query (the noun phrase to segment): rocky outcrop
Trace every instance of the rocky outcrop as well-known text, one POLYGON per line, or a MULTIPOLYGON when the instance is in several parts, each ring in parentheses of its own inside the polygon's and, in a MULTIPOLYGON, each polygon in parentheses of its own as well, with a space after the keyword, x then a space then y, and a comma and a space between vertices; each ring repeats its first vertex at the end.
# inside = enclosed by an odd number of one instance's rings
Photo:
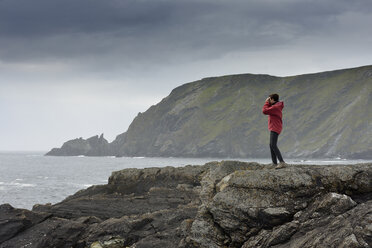
POLYGON ((268 143, 267 116, 262 115, 262 107, 268 95, 276 91, 284 102, 283 116, 284 128, 280 137, 280 148, 287 158, 330 158, 334 157, 372 159, 372 141, 371 137, 372 119, 370 108, 362 106, 370 106, 372 102, 372 65, 357 68, 287 77, 278 77, 266 75, 245 74, 206 78, 179 86, 160 102, 134 118, 127 131, 116 138, 109 146, 109 152, 86 152, 91 149, 81 139, 75 151, 72 145, 51 151, 48 155, 62 154, 64 155, 99 154, 120 156, 175 157, 216 157, 225 158, 268 157, 268 143))
POLYGON ((43 221, 52 215, 43 213, 37 213, 26 210, 20 209, 15 209, 8 204, 3 204, 5 205, 0 205, 0 244, 5 241, 13 237, 19 233, 43 221))
POLYGON ((207 170, 207 166, 188 166, 180 168, 169 167, 161 168, 131 169, 126 169, 112 174, 107 185, 103 185, 93 186, 86 190, 80 191, 61 202, 52 206, 39 205, 34 207, 35 211, 53 213, 53 215, 63 218, 75 218, 83 216, 94 216, 103 219, 107 219, 111 217, 119 218, 125 215, 140 215, 155 211, 167 209, 175 209, 179 206, 188 205, 198 205, 198 191, 200 187, 200 177, 205 170, 207 170))
POLYGON ((372 222, 372 203, 371 198, 372 180, 372 168, 370 163, 365 165, 343 166, 302 166, 298 165, 279 170, 257 167, 251 167, 244 170, 238 170, 233 172, 221 173, 226 166, 212 168, 202 183, 204 194, 203 203, 199 209, 198 214, 188 232, 190 234, 187 238, 192 247, 336 247, 348 247, 345 242, 355 239, 359 245, 354 247, 369 247, 365 244, 372 244, 371 230, 368 223, 372 222))
POLYGON ((114 172, 106 185, 98 185, 78 192, 55 205, 35 205, 32 211, 15 209, 8 205, 0 205, 0 247, 77 247, 81 248, 172 247, 194 248, 199 247, 347 247, 370 247, 372 243, 372 164, 314 166, 316 165, 291 165, 283 169, 276 170, 270 165, 232 161, 210 162, 203 166, 196 166, 137 169, 130 169, 114 172))
POLYGON ((44 155, 51 156, 77 156, 81 155, 88 156, 108 156, 112 154, 110 149, 110 145, 107 140, 103 137, 103 133, 99 136, 97 135, 87 139, 80 138, 68 141, 63 144, 61 148, 54 148, 44 155))

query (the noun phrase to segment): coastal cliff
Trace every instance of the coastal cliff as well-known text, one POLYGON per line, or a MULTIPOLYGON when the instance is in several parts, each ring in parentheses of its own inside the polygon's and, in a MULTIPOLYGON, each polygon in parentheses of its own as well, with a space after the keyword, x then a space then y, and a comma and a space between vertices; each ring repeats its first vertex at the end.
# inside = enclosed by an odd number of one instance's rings
POLYGON ((291 165, 279 170, 270 165, 233 161, 209 162, 202 166, 195 166, 136 169, 126 169, 112 173, 107 184, 94 186, 80 191, 57 204, 35 205, 32 211, 14 208, 7 204, 0 205, 0 247, 29 247, 33 248, 50 247, 107 248, 182 247, 180 248, 217 247, 372 247, 372 164, 338 165, 291 165))
POLYGON ((75 146, 64 145, 51 151, 47 155, 129 156, 168 157, 216 157, 225 158, 268 157, 268 144, 267 117, 262 114, 262 107, 268 95, 277 92, 284 102, 283 118, 284 128, 280 138, 280 150, 288 157, 314 158, 337 157, 355 159, 372 159, 372 141, 371 137, 372 123, 372 84, 372 65, 356 68, 286 77, 280 77, 265 75, 245 74, 206 78, 177 87, 163 100, 135 118, 126 132, 121 134, 112 142, 94 150, 87 149, 88 145, 83 141, 69 143, 80 144, 75 146))

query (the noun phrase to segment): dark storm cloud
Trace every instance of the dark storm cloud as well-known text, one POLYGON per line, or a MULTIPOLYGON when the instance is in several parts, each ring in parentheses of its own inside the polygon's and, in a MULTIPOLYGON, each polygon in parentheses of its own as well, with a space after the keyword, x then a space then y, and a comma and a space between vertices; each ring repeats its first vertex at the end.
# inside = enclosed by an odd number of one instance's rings
POLYGON ((153 63, 157 61, 170 62, 220 56, 231 51, 262 49, 272 46, 287 45, 304 36, 319 35, 326 35, 333 32, 338 32, 342 29, 337 18, 347 12, 368 13, 372 8, 372 1, 348 1, 344 0, 322 1, 206 1, 161 0, 157 1, 129 0, 32 0, 2 0, 0 4, 0 61, 13 61, 88 57, 92 60, 100 57, 104 63, 121 61, 130 65, 146 61, 153 63))
POLYGON ((106 1, 88 0, 65 0, 61 1, 51 0, 38 0, 34 1, 22 0, 1 1, 0 18, 1 24, 1 34, 24 37, 47 36, 63 33, 84 33, 107 32, 119 30, 136 26, 137 28, 144 25, 148 25, 155 26, 157 22, 164 18, 158 13, 167 7, 162 4, 156 4, 149 2, 144 4, 134 1, 114 1, 110 0, 106 1))

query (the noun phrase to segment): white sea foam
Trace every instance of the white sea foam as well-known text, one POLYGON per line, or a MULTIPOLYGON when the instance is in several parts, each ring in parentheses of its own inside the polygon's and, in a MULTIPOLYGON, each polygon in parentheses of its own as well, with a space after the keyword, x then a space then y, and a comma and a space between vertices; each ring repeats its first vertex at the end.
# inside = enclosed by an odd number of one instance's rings
POLYGON ((49 177, 38 175, 40 176, 37 176, 38 179, 48 179, 49 177))
POLYGON ((300 162, 306 163, 317 164, 322 164, 329 163, 327 164, 334 163, 344 163, 344 161, 336 160, 338 161, 334 160, 301 160, 300 162))
POLYGON ((340 157, 333 158, 336 160, 341 160, 345 161, 348 160, 340 157))
POLYGON ((134 159, 144 159, 146 157, 131 157, 134 159))
POLYGON ((82 189, 83 188, 87 188, 91 186, 93 186, 93 184, 85 184, 73 183, 69 183, 69 185, 71 185, 76 188, 82 189))
POLYGON ((13 185, 21 187, 35 187, 36 185, 37 184, 33 184, 21 183, 16 183, 13 185))
POLYGON ((37 185, 35 184, 24 183, 14 182, 15 181, 8 183, 3 183, 2 185, 10 187, 34 187, 37 185))
POLYGON ((23 181, 23 179, 16 179, 9 183, 1 182, 0 181, 0 185, 2 185, 10 187, 22 187, 20 188, 27 187, 35 187, 36 185, 37 184, 27 183, 19 183, 19 181, 23 181))

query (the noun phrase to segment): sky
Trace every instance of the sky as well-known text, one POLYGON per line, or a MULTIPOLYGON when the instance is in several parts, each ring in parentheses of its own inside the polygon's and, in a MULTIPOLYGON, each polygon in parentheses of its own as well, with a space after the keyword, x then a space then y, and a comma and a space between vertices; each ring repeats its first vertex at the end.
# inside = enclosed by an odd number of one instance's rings
POLYGON ((372 33, 370 27, 372 23, 372 1, 366 0, 209 0, 0 0, 0 151, 47 151, 54 147, 60 147, 65 141, 80 137, 86 138, 103 133, 110 143, 119 134, 125 132, 137 114, 158 103, 176 87, 206 77, 245 73, 268 74, 278 76, 286 76, 363 66, 372 64, 372 33))

